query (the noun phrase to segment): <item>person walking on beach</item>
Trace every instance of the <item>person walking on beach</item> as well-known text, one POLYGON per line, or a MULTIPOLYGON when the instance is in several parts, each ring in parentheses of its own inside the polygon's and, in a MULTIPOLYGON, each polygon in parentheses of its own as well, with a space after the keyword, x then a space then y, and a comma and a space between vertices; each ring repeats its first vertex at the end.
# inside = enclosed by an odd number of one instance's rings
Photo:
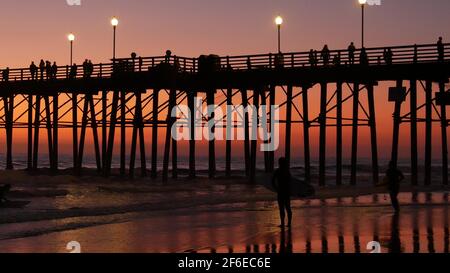
POLYGON ((352 65, 354 64, 355 54, 356 48, 353 41, 352 43, 351 41, 351 43, 348 48, 349 64, 352 65))
POLYGON ((387 184, 391 200, 392 205, 396 212, 397 214, 400 210, 400 208, 398 200, 398 196, 400 188, 400 182, 404 180, 405 178, 402 172, 397 168, 395 163, 392 160, 389 164, 389 168, 386 173, 387 184))
POLYGON ((281 224, 280 227, 284 228, 285 224, 285 217, 287 211, 288 219, 288 227, 290 228, 292 223, 292 219, 291 200, 290 201, 291 191, 290 187, 291 179, 291 175, 286 158, 279 158, 279 168, 275 172, 272 180, 272 184, 277 192, 278 196, 278 203, 279 207, 281 224))

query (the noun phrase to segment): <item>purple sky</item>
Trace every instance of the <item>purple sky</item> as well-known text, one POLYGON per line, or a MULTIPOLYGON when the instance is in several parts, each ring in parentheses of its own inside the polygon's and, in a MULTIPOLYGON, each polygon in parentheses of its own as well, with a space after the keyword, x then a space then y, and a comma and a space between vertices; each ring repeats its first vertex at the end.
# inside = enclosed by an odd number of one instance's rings
MULTIPOLYGON (((107 60, 111 54, 111 41, 112 31, 109 22, 110 17, 116 14, 120 19, 118 34, 118 55, 127 57, 132 50, 143 55, 161 55, 169 47, 175 54, 197 56, 203 53, 227 54, 231 55, 240 54, 265 53, 276 50, 276 29, 273 21, 276 15, 280 14, 284 17, 283 34, 283 51, 304 51, 313 48, 321 48, 325 42, 332 48, 345 48, 350 40, 360 44, 360 9, 356 0, 153 0, 83 0, 80 7, 68 6, 65 0, 46 0, 32 1, 18 0, 2 2, 0 10, 0 23, 3 27, 1 31, 2 37, 0 56, 0 67, 9 66, 13 67, 28 65, 31 59, 51 59, 63 64, 68 62, 68 43, 65 35, 70 32, 76 33, 75 55, 78 63, 86 56, 98 62, 107 60)), ((450 38, 450 18, 447 14, 450 10, 450 0, 382 0, 382 6, 368 6, 366 14, 366 43, 368 47, 373 46, 425 43, 434 43, 439 35, 450 38)))

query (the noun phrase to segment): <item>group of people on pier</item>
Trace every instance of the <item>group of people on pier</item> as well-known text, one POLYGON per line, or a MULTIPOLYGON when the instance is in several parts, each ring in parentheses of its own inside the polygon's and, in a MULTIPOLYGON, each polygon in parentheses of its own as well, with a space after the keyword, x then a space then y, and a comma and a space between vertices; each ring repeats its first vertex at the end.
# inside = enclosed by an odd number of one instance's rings
MULTIPOLYGON (((337 51, 333 57, 328 45, 324 45, 320 53, 316 50, 311 49, 309 53, 309 65, 315 67, 319 65, 321 59, 323 66, 327 66, 331 65, 338 66, 342 64, 349 65, 354 65, 357 51, 358 51, 353 42, 348 46, 346 54, 347 58, 343 63, 342 51, 337 51)), ((56 79, 58 74, 58 67, 55 62, 41 60, 38 67, 33 61, 29 67, 29 71, 31 76, 31 80, 43 80, 56 79)), ((135 71, 136 60, 137 56, 135 52, 131 54, 131 62, 127 60, 118 60, 114 67, 114 71, 135 71)), ((383 58, 385 65, 393 65, 394 53, 391 48, 385 48, 382 55, 377 56, 377 64, 381 66, 383 58)), ((86 59, 82 65, 83 71, 83 78, 90 78, 93 74, 94 70, 94 66, 91 60, 86 59)), ((445 48, 443 42, 443 38, 439 37, 437 44, 438 62, 445 62, 445 48)), ((369 65, 370 61, 366 48, 362 47, 359 51, 359 65, 369 65)), ((66 73, 68 78, 77 78, 78 74, 78 67, 75 62, 66 73)), ((3 81, 9 81, 10 75, 10 69, 7 67, 1 71, 3 81)), ((276 67, 282 67, 284 63, 282 52, 276 58, 276 67)), ((165 62, 169 63, 172 57, 172 53, 168 50, 165 57, 165 62)), ((418 51, 416 46, 414 50, 413 63, 418 62, 418 51)), ((175 55, 173 64, 178 70, 180 66, 178 58, 175 55)), ((139 71, 141 71, 143 63, 143 59, 139 56, 139 71)), ((249 70, 253 67, 249 57, 248 62, 249 70)))
MULTIPOLYGON (((312 67, 320 65, 320 60, 322 60, 323 66, 327 66, 331 64, 338 66, 342 64, 342 60, 341 51, 337 52, 332 58, 330 49, 329 49, 328 45, 324 45, 324 46, 320 53, 320 59, 319 56, 319 51, 311 49, 309 53, 309 63, 312 67)), ((381 65, 382 63, 381 59, 383 59, 386 65, 392 65, 393 63, 394 54, 391 48, 385 48, 382 56, 377 56, 377 64, 381 65)), ((355 58, 357 50, 353 42, 347 47, 347 52, 348 60, 343 64, 354 65, 355 63, 355 58)), ((444 62, 445 58, 445 50, 442 37, 439 37, 437 44, 438 58, 439 62, 444 62)), ((360 50, 359 59, 359 64, 364 65, 369 65, 369 57, 366 48, 362 47, 360 50)), ((417 47, 414 52, 413 62, 416 63, 418 59, 417 47)))

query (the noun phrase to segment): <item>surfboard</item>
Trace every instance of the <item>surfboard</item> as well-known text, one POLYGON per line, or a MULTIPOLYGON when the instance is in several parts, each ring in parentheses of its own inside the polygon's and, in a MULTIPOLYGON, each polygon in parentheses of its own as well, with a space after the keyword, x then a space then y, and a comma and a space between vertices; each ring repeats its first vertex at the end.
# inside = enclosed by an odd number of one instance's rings
POLYGON ((28 201, 5 201, 7 202, 0 203, 0 209, 20 209, 25 207, 32 202, 28 201))
MULTIPOLYGON (((315 188, 311 185, 305 181, 295 177, 292 177, 291 181, 290 182, 291 193, 291 197, 300 198, 306 198, 311 197, 315 195, 315 188)), ((273 176, 271 174, 269 175, 265 175, 260 178, 266 188, 273 192, 277 192, 276 191, 272 184, 272 180, 273 176)))

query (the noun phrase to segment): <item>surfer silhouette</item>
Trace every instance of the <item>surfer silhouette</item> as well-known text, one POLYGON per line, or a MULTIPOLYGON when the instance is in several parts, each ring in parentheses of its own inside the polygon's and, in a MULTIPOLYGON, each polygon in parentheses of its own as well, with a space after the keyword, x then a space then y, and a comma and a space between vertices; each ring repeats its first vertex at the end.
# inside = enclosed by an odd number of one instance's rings
POLYGON ((9 192, 11 188, 11 185, 7 184, 1 187, 0 188, 0 204, 5 203, 3 202, 8 202, 8 198, 7 200, 6 196, 9 192))
POLYGON ((291 191, 290 185, 291 181, 291 173, 290 173, 286 158, 279 158, 279 168, 275 172, 272 181, 273 186, 277 192, 278 196, 278 205, 279 207, 281 224, 280 227, 284 227, 285 223, 285 217, 287 211, 288 219, 288 227, 291 227, 292 220, 291 199, 290 201, 291 191))
POLYGON ((386 173, 387 183, 388 188, 390 195, 392 205, 396 212, 397 214, 400 210, 400 208, 398 200, 398 196, 400 188, 400 182, 405 178, 402 172, 397 168, 395 163, 392 160, 389 164, 389 168, 386 173))

